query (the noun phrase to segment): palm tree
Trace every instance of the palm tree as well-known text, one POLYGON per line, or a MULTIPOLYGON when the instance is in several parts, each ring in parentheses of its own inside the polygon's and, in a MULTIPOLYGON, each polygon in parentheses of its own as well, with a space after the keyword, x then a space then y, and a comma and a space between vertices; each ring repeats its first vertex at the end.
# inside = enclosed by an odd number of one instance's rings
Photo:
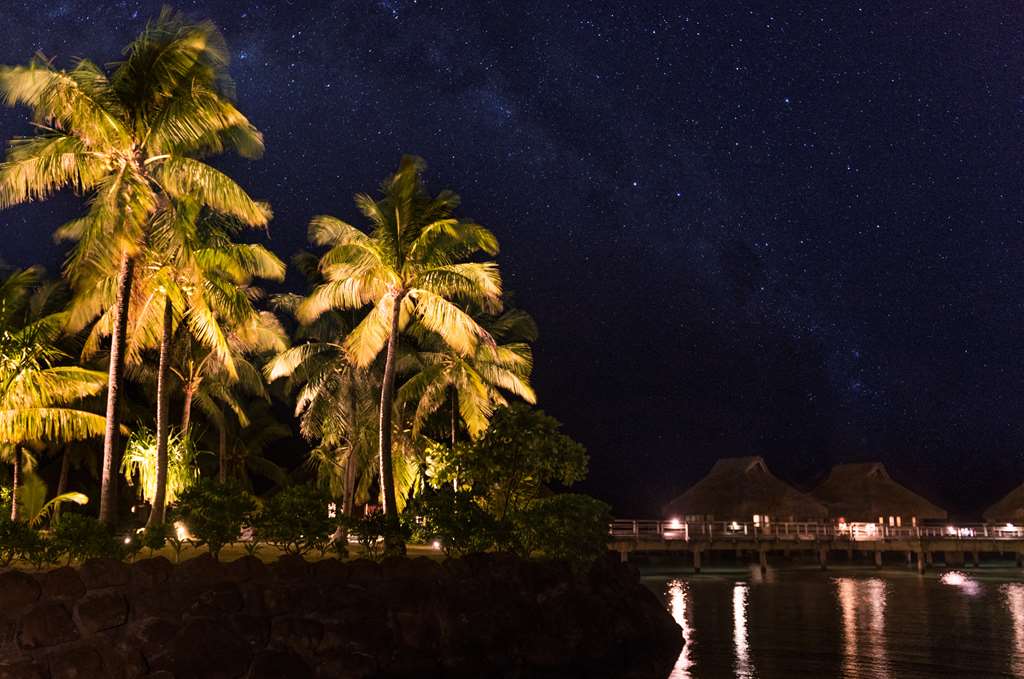
MULTIPOLYGON (((239 349, 237 344, 256 331, 250 327, 258 316, 252 301, 262 293, 249 285, 254 277, 283 280, 285 268, 282 261, 259 244, 235 244, 232 239, 242 226, 235 220, 227 220, 214 213, 203 213, 198 205, 187 200, 171 202, 154 216, 150 235, 151 247, 139 257, 139 272, 129 308, 131 339, 126 345, 126 360, 133 375, 147 374, 141 352, 147 347, 160 346, 155 380, 157 443, 156 495, 153 499, 149 525, 162 524, 166 502, 167 454, 170 432, 168 403, 171 381, 172 350, 177 342, 189 344, 181 353, 194 353, 193 343, 203 348, 214 357, 228 381, 238 379, 235 355, 239 349), (225 328, 228 322, 236 325, 235 335, 230 337, 225 328)), ((104 335, 111 333, 112 315, 108 312, 100 317, 86 343, 86 354, 97 350, 104 335)), ((192 392, 186 392, 186 413, 191 412, 192 392)), ((100 295, 109 287, 99 286, 94 294, 100 295)), ((101 303, 88 302, 100 308, 112 306, 101 303)), ((253 377, 251 368, 245 377, 253 377)), ((275 338, 283 333, 277 328, 275 338)))
POLYGON ((328 215, 315 217, 308 228, 314 244, 331 248, 320 259, 320 270, 325 280, 298 306, 299 321, 309 322, 330 309, 357 309, 372 304, 372 309, 345 339, 343 346, 355 367, 367 367, 386 348, 380 396, 378 436, 380 483, 388 526, 388 550, 393 553, 405 552, 399 533, 392 461, 392 410, 399 334, 415 321, 461 355, 472 355, 481 341, 494 342, 486 331, 455 302, 472 304, 491 314, 501 309, 501 278, 494 262, 469 262, 464 260, 481 251, 492 256, 498 252, 498 243, 492 232, 473 222, 452 216, 459 202, 457 195, 447 190, 434 197, 427 192, 422 176, 424 161, 408 155, 402 159, 398 171, 383 182, 379 200, 364 194, 356 195, 356 205, 371 224, 370 234, 328 215))
POLYGON ((18 490, 24 459, 24 448, 30 441, 67 442, 102 435, 105 429, 104 418, 69 406, 74 401, 101 392, 106 385, 105 374, 77 367, 56 365, 68 358, 57 345, 67 319, 65 312, 49 313, 44 300, 48 295, 46 286, 39 287, 39 271, 34 268, 14 272, 0 283, 0 452, 5 460, 13 463, 12 520, 19 520, 18 490))
MULTIPOLYGON (((339 310, 322 313, 313 323, 297 328, 294 346, 274 357, 264 368, 264 376, 270 382, 286 377, 285 392, 297 392, 295 414, 300 420, 300 432, 306 440, 317 441, 306 464, 314 472, 319 483, 333 496, 342 498, 342 513, 352 516, 359 491, 368 487, 374 449, 378 438, 379 376, 373 366, 362 370, 354 366, 339 339, 348 333, 354 324, 339 310)), ((276 309, 294 315, 302 299, 296 295, 280 295, 274 301, 276 309)))
POLYGON ((448 400, 451 404, 450 441, 453 449, 456 443, 456 411, 461 418, 471 438, 476 439, 485 431, 495 408, 508 404, 503 390, 532 404, 537 400, 529 381, 532 365, 532 352, 528 343, 536 338, 536 326, 530 315, 518 310, 511 310, 494 319, 485 319, 480 321, 497 343, 479 343, 475 352, 467 356, 454 351, 431 333, 422 333, 419 351, 409 353, 402 367, 416 369, 415 374, 404 383, 398 392, 397 403, 415 403, 415 409, 412 420, 414 435, 418 435, 429 417, 448 400))
MULTIPOLYGON (((136 260, 146 245, 150 220, 162 204, 187 197, 208 208, 250 224, 265 225, 271 216, 268 207, 251 199, 235 182, 200 159, 233 148, 246 157, 259 157, 263 147, 262 136, 230 101, 233 87, 227 75, 228 55, 222 36, 211 22, 191 23, 167 9, 125 49, 125 58, 110 73, 86 59, 78 60, 70 70, 60 70, 40 56, 26 66, 0 68, 0 90, 6 104, 29 106, 38 134, 12 140, 0 169, 0 208, 48 197, 67 186, 90 198, 86 214, 61 228, 58 235, 78 242, 66 268, 76 291, 90 290, 111 271, 118 271, 113 291, 116 302, 112 314, 108 388, 99 519, 110 524, 116 519, 116 479, 125 335, 136 260)), ((72 326, 82 327, 101 310, 85 304, 74 312, 72 326)))
POLYGON ((229 325, 230 320, 214 317, 210 321, 217 324, 217 331, 223 333, 225 352, 209 348, 191 334, 185 334, 176 351, 171 371, 178 379, 185 400, 180 430, 188 434, 191 426, 193 404, 197 405, 218 431, 219 481, 226 481, 228 463, 226 434, 228 413, 233 414, 243 428, 249 426, 250 422, 240 398, 241 393, 268 400, 261 370, 255 361, 260 355, 283 352, 287 346, 287 335, 277 318, 269 311, 260 312, 251 307, 249 315, 229 325))

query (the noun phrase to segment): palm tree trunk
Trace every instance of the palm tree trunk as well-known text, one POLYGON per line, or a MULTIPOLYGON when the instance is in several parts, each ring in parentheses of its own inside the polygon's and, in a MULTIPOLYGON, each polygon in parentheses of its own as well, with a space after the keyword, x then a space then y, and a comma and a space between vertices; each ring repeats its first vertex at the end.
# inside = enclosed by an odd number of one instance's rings
POLYGON ((21 470, 23 462, 23 456, 21 447, 16 445, 14 448, 11 501, 11 521, 17 521, 20 519, 19 501, 19 492, 21 484, 21 470))
MULTIPOLYGON (((56 492, 57 497, 63 494, 67 491, 68 480, 69 476, 71 455, 70 446, 65 446, 62 456, 60 472, 56 492)), ((57 503, 54 508, 51 523, 52 526, 59 522, 61 509, 61 503, 57 503)))
POLYGON ((99 521, 109 525, 115 524, 117 517, 117 473, 119 465, 120 443, 120 409, 124 364, 124 353, 129 305, 133 282, 134 260, 126 253, 122 257, 119 275, 114 324, 112 332, 108 378, 108 393, 102 467, 99 521))
POLYGON ((394 483, 392 457, 392 416, 396 362, 396 356, 399 340, 398 334, 399 328, 400 306, 405 294, 396 296, 393 307, 390 335, 388 339, 379 413, 379 460, 380 484, 383 497, 383 509, 386 518, 387 532, 385 536, 385 550, 388 554, 405 555, 405 546, 401 536, 394 483))
POLYGON ((165 301, 165 305, 157 377, 157 408, 156 417, 157 439, 157 454, 156 487, 146 528, 156 527, 164 523, 168 469, 169 420, 168 404, 170 350, 173 330, 173 306, 169 296, 165 301))
POLYGON ((222 419, 218 424, 219 461, 218 479, 221 484, 227 483, 227 436, 225 423, 222 419))
POLYGON ((183 435, 188 436, 191 413, 191 407, 194 394, 194 391, 191 385, 186 385, 184 391, 184 404, 181 425, 181 430, 183 435))

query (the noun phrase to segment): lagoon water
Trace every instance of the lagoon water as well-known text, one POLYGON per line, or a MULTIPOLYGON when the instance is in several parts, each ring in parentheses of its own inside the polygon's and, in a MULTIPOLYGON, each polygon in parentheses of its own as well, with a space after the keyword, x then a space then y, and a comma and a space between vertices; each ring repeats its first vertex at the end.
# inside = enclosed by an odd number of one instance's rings
POLYGON ((687 643, 669 679, 771 679, 810 678, 883 679, 1024 677, 1024 573, 1011 569, 938 569, 921 577, 911 571, 835 568, 826 572, 811 569, 771 570, 763 577, 757 569, 696 575, 647 575, 643 581, 662 597, 681 628, 687 643))

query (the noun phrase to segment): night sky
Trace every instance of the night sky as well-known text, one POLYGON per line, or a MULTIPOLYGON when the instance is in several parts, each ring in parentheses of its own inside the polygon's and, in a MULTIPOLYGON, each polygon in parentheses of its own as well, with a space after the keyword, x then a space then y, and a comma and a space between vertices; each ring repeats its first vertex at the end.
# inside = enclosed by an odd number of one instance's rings
MULTIPOLYGON (((267 154, 260 161, 218 160, 256 197, 273 203, 270 246, 285 258, 304 246, 308 218, 324 211, 358 222, 351 194, 373 189, 406 152, 426 157, 432 188, 454 187, 464 197, 463 211, 498 233, 505 285, 539 322, 535 377, 541 402, 593 455, 588 490, 612 502, 621 515, 649 515, 723 456, 762 454, 777 473, 806 487, 835 462, 882 458, 895 476, 957 512, 971 515, 1024 479, 1024 303, 1024 167, 1024 12, 1018 2, 795 3, 669 2, 660 3, 416 2, 257 3, 228 0, 175 5, 198 18, 213 18, 229 39, 240 107, 266 135, 267 154)), ((159 9, 160 2, 5 2, 0 5, 0 63, 24 63, 39 49, 67 66, 74 55, 109 62, 159 9)), ((71 196, 0 213, 0 257, 14 265, 42 262, 55 272, 63 255, 49 235, 79 208, 71 196)), ((27 132, 24 110, 2 110, 0 139, 27 132)))

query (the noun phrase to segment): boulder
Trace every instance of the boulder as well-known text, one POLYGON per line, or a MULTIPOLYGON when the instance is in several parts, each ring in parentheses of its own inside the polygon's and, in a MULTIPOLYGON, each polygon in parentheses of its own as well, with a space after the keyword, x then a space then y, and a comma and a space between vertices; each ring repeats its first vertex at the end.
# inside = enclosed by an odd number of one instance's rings
POLYGON ((67 608, 61 603, 52 602, 40 604, 23 616, 18 637, 19 645, 24 649, 32 649, 56 645, 76 640, 80 637, 78 631, 67 608))
POLYGON ((177 677, 187 677, 191 679, 227 679, 245 676, 253 655, 248 645, 237 637, 228 627, 215 620, 205 619, 192 619, 185 623, 165 652, 157 656, 151 663, 151 670, 167 670, 177 677))
POLYGON ((129 567, 123 562, 107 558, 99 558, 86 560, 80 567, 79 572, 87 589, 99 589, 123 586, 129 583, 131 573, 129 567))
POLYGON ((0 616, 12 618, 18 617, 31 607, 40 598, 41 590, 40 584, 33 577, 18 571, 8 571, 0 574, 0 616))
POLYGON ((124 595, 117 591, 92 591, 79 601, 75 608, 75 615, 80 629, 86 634, 90 634, 122 625, 128 620, 128 605, 124 595))
POLYGON ((45 679, 46 673, 46 668, 38 663, 30 659, 10 660, 0 660, 0 679, 45 679))
POLYGON ((266 650, 255 655, 248 679, 312 679, 314 675, 309 666, 301 657, 288 651, 266 650))
POLYGON ((84 582, 76 569, 66 566, 43 573, 38 577, 41 587, 43 597, 49 599, 60 599, 68 601, 73 601, 83 596, 86 591, 84 582))
POLYGON ((166 557, 158 556, 151 558, 139 560, 133 563, 131 567, 132 585, 137 588, 146 589, 162 586, 167 583, 175 567, 166 557))

